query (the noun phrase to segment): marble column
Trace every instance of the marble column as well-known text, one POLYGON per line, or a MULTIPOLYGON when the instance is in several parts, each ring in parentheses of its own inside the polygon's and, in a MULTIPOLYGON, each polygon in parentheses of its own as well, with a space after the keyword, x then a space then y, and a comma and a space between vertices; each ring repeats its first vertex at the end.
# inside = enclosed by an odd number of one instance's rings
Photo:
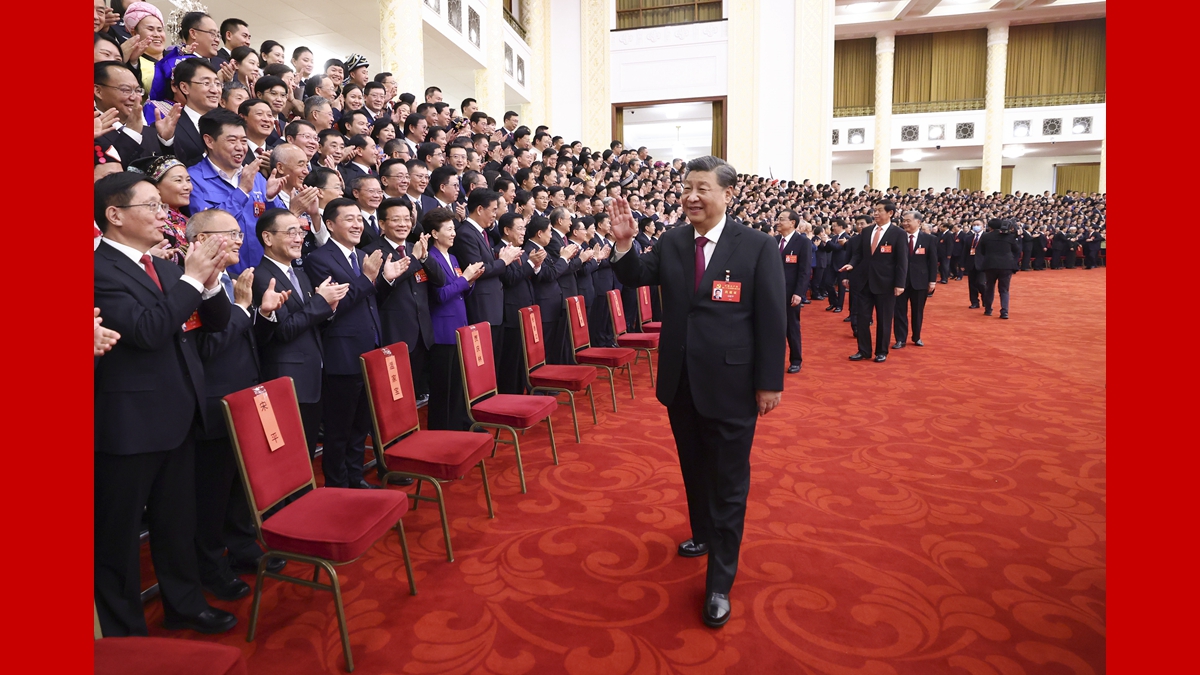
POLYGON ((728 108, 725 112, 727 123, 727 160, 741 173, 752 173, 757 171, 758 153, 758 125, 748 122, 758 119, 759 84, 761 77, 759 69, 759 8, 757 0, 728 0, 726 4, 728 24, 728 108))
POLYGON ((409 92, 415 95, 418 102, 423 101, 423 93, 426 86, 424 71, 422 4, 421 0, 380 0, 380 30, 382 63, 370 69, 372 73, 379 72, 392 72, 397 82, 399 93, 409 92))
POLYGON ((529 90, 530 102, 521 108, 521 120, 528 120, 554 128, 552 117, 552 102, 549 96, 549 84, 551 75, 550 42, 550 3, 543 0, 526 0, 521 3, 521 22, 526 31, 526 40, 531 52, 530 61, 526 67, 526 80, 529 90))
POLYGON ((501 0, 488 0, 481 21, 481 48, 487 68, 475 69, 475 96, 480 109, 486 112, 500 123, 505 109, 505 85, 504 81, 505 67, 504 55, 503 6, 501 0))
POLYGON ((985 105, 986 105, 981 188, 984 193, 989 194, 1000 191, 1002 186, 1005 93, 1008 33, 1008 22, 995 22, 988 25, 985 105))
POLYGON ((832 170, 832 138, 834 47, 834 0, 795 0, 795 70, 793 91, 795 127, 792 174, 796 180, 811 179, 813 183, 829 183, 832 170))
POLYGON ((891 120, 893 96, 895 37, 892 31, 884 31, 876 34, 875 124, 874 131, 874 147, 871 185, 873 189, 886 190, 890 185, 891 149, 891 120))
POLYGON ((580 41, 582 72, 581 142, 596 152, 601 152, 609 147, 612 137, 612 111, 610 93, 610 3, 594 0, 584 0, 580 5, 580 41))

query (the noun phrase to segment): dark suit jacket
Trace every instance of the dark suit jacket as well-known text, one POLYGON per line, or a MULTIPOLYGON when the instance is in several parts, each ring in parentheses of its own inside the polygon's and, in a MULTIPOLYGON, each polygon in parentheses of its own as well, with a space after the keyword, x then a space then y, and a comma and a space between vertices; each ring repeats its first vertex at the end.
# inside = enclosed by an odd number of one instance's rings
MULTIPOLYGON (((967 230, 963 239, 963 249, 964 267, 967 272, 978 272, 983 270, 982 263, 982 258, 979 257, 978 244, 974 239, 975 233, 967 230), (971 251, 974 244, 976 251, 976 255, 972 255, 971 251)), ((980 235, 980 241, 982 241, 982 232, 980 235)))
POLYGON ((953 252, 956 234, 948 230, 940 235, 938 244, 938 258, 950 257, 953 252))
POLYGON ((852 235, 844 232, 839 235, 830 239, 829 246, 831 253, 831 268, 835 272, 850 261, 850 251, 846 247, 852 235))
POLYGON ((952 257, 957 257, 968 251, 964 251, 967 235, 973 234, 966 230, 960 230, 959 232, 953 233, 954 239, 951 253, 952 257))
POLYGON ((394 282, 392 290, 385 300, 378 301, 378 306, 384 344, 391 344, 402 341, 408 345, 410 353, 416 346, 419 339, 427 348, 432 347, 434 338, 429 308, 428 291, 429 285, 440 286, 445 284, 444 268, 429 256, 424 265, 416 258, 411 255, 411 244, 404 244, 404 250, 400 251, 388 239, 381 237, 363 251, 368 255, 377 250, 382 250, 385 261, 390 254, 398 259, 402 256, 409 257, 409 268, 394 282))
POLYGON ((344 196, 353 200, 352 187, 353 180, 361 176, 368 175, 378 175, 373 171, 369 174, 351 161, 350 162, 339 165, 339 170, 343 179, 344 189, 344 196))
MULTIPOLYGON (((810 283, 811 271, 810 262, 812 254, 812 242, 800 232, 795 231, 785 247, 778 253, 783 265, 785 283, 784 288, 785 302, 789 302, 792 295, 804 297, 808 290, 810 283), (793 258, 796 262, 786 262, 793 258)), ((776 237, 776 248, 781 238, 776 237)))
POLYGON ((122 130, 114 129, 96 139, 94 144, 101 147, 102 151, 111 145, 119 155, 124 166, 128 166, 132 161, 154 155, 165 154, 164 149, 158 139, 156 131, 152 125, 145 125, 141 133, 142 137, 140 144, 122 130))
MULTIPOLYGON (((621 286, 616 281, 612 266, 612 262, 611 257, 612 253, 611 249, 609 257, 599 262, 593 277, 593 281, 595 297, 599 297, 608 291, 621 286)), ((609 244, 606 239, 598 236, 594 239, 594 243, 600 244, 602 249, 609 244)))
MULTIPOLYGON (((230 306, 225 293, 218 293, 207 300, 187 282, 181 281, 183 270, 178 265, 158 258, 151 259, 162 286, 161 292, 143 268, 103 240, 94 252, 94 306, 100 309, 105 326, 118 332, 122 337, 110 352, 99 358, 94 371, 94 452, 122 455, 167 451, 183 443, 196 416, 198 404, 205 396, 205 375, 194 337, 201 331, 220 331, 229 323, 230 306), (183 324, 197 311, 203 326, 184 333, 183 324)), ((198 405, 202 422, 207 414, 203 405, 198 405)))
POLYGON ((977 248, 977 267, 982 270, 1017 270, 1020 253, 1020 247, 1013 232, 1003 233, 996 230, 992 230, 983 234, 977 248))
MULTIPOLYGON (((559 279, 565 272, 567 268, 567 262, 562 260, 558 255, 552 255, 548 246, 546 256, 542 263, 538 272, 531 277, 534 291, 534 298, 541 310, 542 320, 547 323, 557 321, 565 311, 565 296, 559 283, 559 279)), ((537 249, 537 245, 527 240, 523 248, 526 256, 537 249)))
MULTIPOLYGON (((382 336, 377 303, 377 294, 381 302, 393 287, 383 281, 382 271, 374 284, 363 274, 355 275, 349 261, 333 239, 306 258, 305 266, 311 278, 323 280, 329 276, 337 283, 350 283, 348 293, 340 300, 331 320, 322 330, 324 353, 324 372, 330 375, 361 375, 360 355, 376 348, 382 336)), ((366 255, 356 248, 360 271, 366 255)))
MULTIPOLYGON (((916 238, 915 252, 909 255, 908 276, 906 289, 927 290, 929 284, 937 280, 938 261, 937 250, 939 239, 930 234, 919 232, 916 238)), ((905 233, 905 241, 907 246, 907 233, 905 233)))
POLYGON ((269 338, 273 323, 259 315, 253 305, 249 313, 231 304, 230 319, 225 329, 219 332, 202 332, 197 336, 199 353, 205 369, 205 378, 207 415, 204 428, 199 437, 206 440, 228 437, 228 432, 221 406, 222 397, 262 382, 257 343, 260 338, 269 338))
POLYGON ((560 233, 552 229, 550 244, 546 246, 547 254, 547 261, 553 260, 555 267, 563 266, 558 278, 558 282, 564 298, 579 295, 578 287, 575 275, 583 266, 578 254, 568 261, 561 261, 561 252, 564 247, 564 242, 569 243, 560 233))
POLYGON ((300 283, 301 289, 294 289, 285 272, 272 262, 264 258, 255 266, 253 291, 255 307, 260 303, 270 281, 274 278, 276 291, 293 289, 293 293, 275 314, 275 321, 267 337, 259 336, 259 343, 262 377, 266 381, 286 376, 292 378, 299 403, 314 403, 320 400, 323 351, 320 327, 333 315, 333 311, 323 297, 315 294, 313 284, 304 269, 293 264, 293 269, 300 283))
POLYGON ((872 253, 871 246, 878 224, 863 229, 851 252, 851 265, 855 268, 864 267, 866 287, 871 293, 878 295, 893 295, 893 288, 905 288, 908 272, 908 252, 905 231, 894 225, 889 225, 879 241, 876 251, 872 253), (883 251, 886 246, 891 246, 890 252, 883 251))
POLYGON ((663 297, 657 399, 668 407, 673 402, 685 367, 696 410, 708 418, 745 418, 757 415, 756 390, 783 391, 786 325, 783 266, 776 241, 767 234, 746 227, 729 217, 704 272, 699 292, 694 292, 695 264, 695 230, 689 225, 666 230, 654 250, 640 255, 634 247, 612 265, 622 284, 634 286, 659 285, 663 297), (711 299, 714 280, 724 280, 727 269, 731 281, 742 283, 740 302, 719 302, 711 299))
POLYGON ((173 144, 170 148, 163 148, 173 153, 175 157, 189 167, 199 162, 203 157, 206 151, 206 147, 198 130, 185 110, 181 115, 177 123, 173 144))
MULTIPOLYGON (((503 325, 508 328, 518 328, 520 324, 519 310, 536 304, 533 283, 534 269, 528 262, 529 254, 529 248, 525 248, 520 261, 507 266, 501 276, 501 280, 504 291, 504 316, 503 325)), ((497 253, 503 245, 497 245, 493 250, 497 253)))
POLYGON ((493 254, 490 239, 469 222, 464 221, 457 229, 457 235, 450 251, 464 270, 473 263, 480 262, 484 264, 482 275, 475 280, 472 291, 465 298, 468 320, 471 324, 486 321, 493 326, 502 326, 504 311, 504 294, 501 279, 506 264, 493 254))

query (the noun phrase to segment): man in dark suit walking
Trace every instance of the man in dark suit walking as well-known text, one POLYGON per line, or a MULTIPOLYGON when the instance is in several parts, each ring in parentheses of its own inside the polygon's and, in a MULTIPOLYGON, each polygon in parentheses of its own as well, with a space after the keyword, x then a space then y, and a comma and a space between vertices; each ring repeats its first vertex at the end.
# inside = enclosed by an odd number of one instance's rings
POLYGON ((964 244, 964 270, 967 278, 970 302, 969 309, 978 309, 980 305, 980 297, 984 290, 986 281, 982 266, 982 259, 977 256, 977 250, 979 242, 982 235, 983 223, 980 219, 972 222, 970 231, 966 233, 964 244))
POLYGON ((848 358, 855 361, 871 358, 872 351, 870 322, 873 308, 875 313, 876 335, 874 350, 876 363, 886 361, 895 305, 895 298, 903 292, 908 272, 908 252, 903 231, 890 223, 896 212, 895 204, 889 200, 882 200, 875 203, 873 210, 874 225, 862 231, 851 252, 851 261, 841 271, 851 271, 860 268, 863 273, 864 290, 856 299, 862 305, 855 310, 859 350, 848 358))
POLYGON ((903 216, 902 221, 909 258, 908 271, 904 291, 896 299, 894 326, 896 342, 891 348, 899 349, 905 346, 909 333, 909 309, 911 305, 911 321, 913 345, 924 346, 921 337, 924 309, 928 295, 934 291, 937 282, 938 262, 936 255, 938 240, 932 235, 921 232, 922 213, 908 210, 903 216))
POLYGON ((156 187, 143 174, 116 173, 99 180, 94 187, 95 221, 104 234, 94 253, 94 302, 108 326, 122 337, 96 364, 94 378, 94 598, 99 624, 106 637, 148 634, 140 597, 139 532, 144 515, 150 532, 151 555, 164 607, 164 626, 169 629, 189 628, 206 633, 222 633, 237 625, 235 616, 208 605, 204 597, 196 560, 195 537, 196 515, 194 441, 198 426, 206 422, 204 370, 196 346, 196 331, 222 331, 229 321, 230 305, 217 280, 224 267, 229 242, 222 235, 190 248, 182 267, 147 253, 163 240, 166 210, 156 187))
POLYGON ((363 479, 365 439, 371 427, 370 415, 359 357, 381 345, 382 336, 376 298, 385 300, 396 278, 408 268, 409 258, 384 257, 378 250, 369 255, 356 248, 364 228, 357 203, 340 197, 330 202, 322 213, 331 240, 308 256, 304 267, 317 278, 331 278, 339 283, 350 284, 346 296, 341 300, 331 320, 323 329, 324 371, 322 387, 324 439, 322 461, 326 487, 374 488, 363 479))
POLYGON ((757 416, 767 414, 779 404, 783 387, 784 334, 786 326, 783 266, 777 243, 768 235, 727 219, 725 214, 737 179, 734 167, 710 155, 689 161, 681 199, 689 224, 666 231, 652 251, 641 255, 632 247, 637 228, 625 199, 613 200, 614 270, 623 285, 659 285, 664 299, 657 397, 667 408, 685 483, 692 537, 679 546, 680 555, 691 557, 709 554, 702 619, 711 627, 723 626, 730 616, 729 595, 736 573, 750 480, 749 458, 757 416))
POLYGON ((986 287, 983 295, 985 316, 992 316, 993 302, 998 284, 1001 304, 1000 319, 1009 319, 1009 288, 1012 277, 1018 266, 1016 255, 1020 252, 1020 247, 1012 230, 1016 228, 1015 222, 1009 219, 992 218, 988 223, 989 231, 981 237, 978 252, 978 257, 986 278, 986 287))
POLYGON ((286 209, 268 209, 256 222, 256 235, 264 249, 264 255, 254 269, 253 302, 260 306, 268 291, 291 290, 282 306, 276 310, 274 325, 268 337, 259 343, 262 377, 265 382, 286 376, 293 381, 310 456, 314 456, 321 419, 321 390, 323 351, 320 328, 333 314, 339 302, 348 293, 349 285, 334 283, 331 278, 325 278, 315 288, 304 269, 299 264, 307 236, 298 218, 286 209))
POLYGON ((809 289, 808 266, 812 251, 812 243, 806 236, 796 231, 800 220, 799 214, 791 210, 785 210, 777 219, 779 253, 783 262, 784 276, 784 299, 786 306, 787 330, 787 342, 789 350, 789 365, 786 371, 790 374, 799 372, 802 366, 802 341, 800 316, 802 309, 802 300, 809 289))
POLYGON ((939 259, 939 283, 946 284, 953 274, 951 263, 953 258, 953 252, 955 245, 957 226, 952 229, 946 227, 939 237, 938 253, 939 259))
POLYGON ((955 237, 952 248, 952 276, 957 280, 962 280, 964 268, 964 254, 968 239, 969 233, 967 229, 962 227, 957 223, 952 227, 955 237))

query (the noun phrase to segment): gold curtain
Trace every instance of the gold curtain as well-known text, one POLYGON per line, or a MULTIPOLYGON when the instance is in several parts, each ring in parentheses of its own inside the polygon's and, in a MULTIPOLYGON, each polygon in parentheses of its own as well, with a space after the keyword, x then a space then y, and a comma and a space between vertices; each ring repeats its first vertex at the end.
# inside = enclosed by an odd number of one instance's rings
POLYGON ((835 42, 834 59, 834 108, 875 106, 875 74, 876 62, 874 37, 852 40, 839 40, 835 42))
POLYGON ((933 34, 929 101, 950 101, 984 99, 986 94, 987 29, 952 31, 933 34))
POLYGON ((712 105, 712 127, 711 154, 717 157, 725 159, 724 142, 725 124, 723 110, 723 103, 719 100, 715 100, 712 105))
POLYGON ((614 140, 618 140, 624 143, 623 128, 623 108, 617 107, 615 110, 613 129, 613 136, 614 140))
POLYGON ((1106 54, 1106 27, 1105 18, 1085 21, 1017 26, 1010 28, 1007 56, 1006 97, 1042 96, 1105 92, 1106 54))
MULTIPOLYGON (((963 190, 978 191, 982 189, 982 167, 958 168, 958 189, 963 190)), ((1005 194, 1012 194, 1012 188, 1013 166, 1002 166, 1001 188, 1001 192, 1005 194)))
POLYGON ((722 2, 709 2, 698 4, 696 21, 713 21, 722 19, 722 2))
POLYGON ((895 41, 893 94, 893 103, 917 103, 930 101, 933 54, 933 34, 928 34, 896 36, 895 41))
POLYGON ((1061 164, 1055 165, 1055 194, 1061 195, 1072 191, 1089 192, 1097 192, 1099 187, 1100 163, 1086 163, 1084 164, 1061 164))
MULTIPOLYGON (((892 169, 889 175, 890 183, 889 187, 896 187, 903 191, 912 188, 919 188, 919 177, 920 169, 892 169)), ((867 170, 868 184, 872 183, 873 170, 867 170)))
POLYGON ((718 20, 722 18, 722 3, 718 1, 702 2, 695 4, 684 4, 679 0, 617 0, 618 29, 681 24, 701 21, 718 20), (645 11, 626 11, 640 9, 645 11))

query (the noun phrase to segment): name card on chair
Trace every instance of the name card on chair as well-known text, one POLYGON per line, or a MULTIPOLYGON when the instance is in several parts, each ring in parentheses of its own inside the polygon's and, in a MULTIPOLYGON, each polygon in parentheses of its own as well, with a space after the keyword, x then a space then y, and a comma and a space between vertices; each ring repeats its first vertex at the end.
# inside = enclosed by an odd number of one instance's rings
POLYGON ((477 366, 483 366, 485 363, 481 345, 480 337, 477 330, 473 327, 471 327, 471 333, 475 356, 477 366))
POLYGON ((583 327, 585 324, 585 319, 583 311, 583 305, 579 301, 574 303, 576 309, 577 319, 580 327, 583 327))
POLYGON ((395 357, 389 348, 384 348, 380 351, 385 355, 385 361, 393 400, 399 400, 403 398, 403 394, 398 373, 395 357))
POLYGON ((529 316, 530 322, 530 326, 533 342, 536 344, 540 342, 540 340, 537 323, 534 316, 531 313, 529 316))
POLYGON ((285 444, 283 439, 266 389, 260 385, 253 388, 254 396, 254 403, 270 449, 273 453, 285 444))

